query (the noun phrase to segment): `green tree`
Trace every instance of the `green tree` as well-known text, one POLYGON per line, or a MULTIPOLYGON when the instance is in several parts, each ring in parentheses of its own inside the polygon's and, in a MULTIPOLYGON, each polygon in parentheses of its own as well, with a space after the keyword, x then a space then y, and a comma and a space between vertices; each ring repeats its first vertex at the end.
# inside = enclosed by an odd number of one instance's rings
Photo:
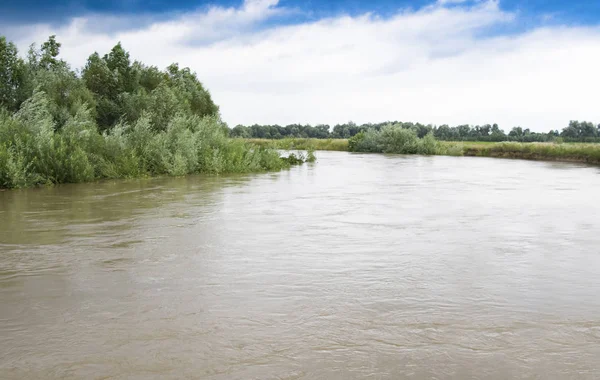
POLYGON ((138 86, 139 79, 137 70, 131 65, 129 53, 124 50, 120 42, 113 47, 109 53, 105 55, 103 59, 107 66, 114 76, 116 80, 117 89, 117 93, 128 92, 133 92, 138 86))
POLYGON ((40 59, 39 63, 41 67, 48 70, 54 68, 62 62, 57 59, 60 52, 61 43, 56 41, 56 35, 51 35, 48 40, 42 44, 41 49, 40 59))
POLYGON ((242 125, 238 125, 232 129, 230 133, 231 136, 233 137, 248 138, 252 137, 248 128, 242 125))
POLYGON ((167 74, 159 70, 157 67, 153 66, 148 67, 139 62, 134 62, 134 66, 135 70, 139 72, 139 84, 145 91, 150 92, 157 88, 160 84, 162 82, 168 78, 167 74))
POLYGON ((178 64, 172 64, 167 68, 168 80, 170 85, 173 89, 179 101, 183 103, 192 114, 200 116, 216 115, 219 111, 218 107, 213 101, 209 92, 203 86, 194 73, 188 68, 179 69, 178 64))
POLYGON ((69 117, 74 116, 80 104, 87 104, 91 113, 95 114, 96 102, 92 94, 78 76, 65 61, 58 58, 60 51, 61 44, 57 42, 55 36, 51 36, 37 51, 32 44, 29 51, 28 72, 29 81, 25 89, 28 96, 35 90, 44 92, 50 101, 48 106, 55 122, 56 128, 60 129, 65 124, 69 117))
POLYGON ((8 42, 5 37, 0 36, 0 106, 12 111, 16 111, 22 102, 26 99, 28 95, 25 88, 25 83, 27 79, 27 69, 23 60, 18 57, 18 51, 16 47, 12 42, 8 42))
POLYGON ((149 103, 149 107, 151 118, 151 123, 154 129, 158 131, 162 131, 166 130, 170 120, 174 116, 179 113, 185 113, 183 107, 176 94, 167 84, 163 82, 150 94, 149 103))

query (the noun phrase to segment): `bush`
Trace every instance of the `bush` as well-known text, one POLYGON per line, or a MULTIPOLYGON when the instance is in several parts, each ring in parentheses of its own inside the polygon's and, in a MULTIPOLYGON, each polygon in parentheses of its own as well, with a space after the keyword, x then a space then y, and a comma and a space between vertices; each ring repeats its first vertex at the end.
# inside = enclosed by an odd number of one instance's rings
POLYGON ((438 144, 432 133, 429 133, 422 138, 418 137, 417 132, 413 129, 407 129, 400 126, 390 124, 378 130, 370 129, 366 131, 362 131, 349 139, 348 146, 349 150, 355 152, 387 153, 406 154, 415 154, 430 155, 437 154, 439 149, 438 144))
POLYGON ((58 57, 61 45, 52 35, 39 49, 31 48, 27 62, 20 58, 15 45, 0 36, 0 84, 8 84, 0 89, 0 187, 7 188, 94 180, 106 178, 119 178, 155 175, 168 175, 179 176, 191 173, 216 173, 276 170, 303 162, 303 158, 281 160, 277 151, 229 138, 229 129, 220 119, 218 106, 213 102, 209 92, 190 69, 173 64, 163 71, 130 60, 129 53, 118 43, 107 55, 92 54, 80 74, 58 57))
POLYGON ((176 114, 169 119, 165 128, 155 128, 152 123, 152 115, 144 112, 134 123, 121 122, 108 132, 100 134, 90 110, 84 105, 78 105, 73 116, 69 116, 61 129, 56 130, 52 115, 49 111, 49 100, 44 92, 36 91, 32 97, 24 102, 20 110, 13 116, 3 111, 0 115, 0 187, 8 188, 33 186, 43 184, 79 182, 108 178, 128 178, 153 175, 165 175, 180 176, 192 173, 212 173, 251 172, 283 169, 304 162, 303 157, 281 159, 278 152, 270 148, 262 148, 238 139, 230 139, 222 121, 216 116, 199 117, 195 115, 176 114))

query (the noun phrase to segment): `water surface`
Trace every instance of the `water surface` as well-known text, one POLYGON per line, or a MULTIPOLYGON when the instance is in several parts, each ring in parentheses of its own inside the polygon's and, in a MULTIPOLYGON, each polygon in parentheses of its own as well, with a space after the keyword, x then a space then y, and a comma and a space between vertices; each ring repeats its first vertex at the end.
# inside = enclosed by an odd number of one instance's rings
POLYGON ((319 163, 284 172, 243 176, 166 178, 108 182, 0 192, 0 378, 5 379, 433 379, 600 379, 600 201, 600 169, 580 165, 479 158, 361 155, 338 152, 318 152, 319 163))

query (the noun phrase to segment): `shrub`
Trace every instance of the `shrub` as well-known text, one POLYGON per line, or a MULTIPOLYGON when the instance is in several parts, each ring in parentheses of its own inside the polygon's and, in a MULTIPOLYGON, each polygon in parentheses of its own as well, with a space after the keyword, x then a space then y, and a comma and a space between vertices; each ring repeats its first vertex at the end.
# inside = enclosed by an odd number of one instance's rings
POLYGON ((429 133, 422 138, 419 138, 415 130, 403 128, 399 125, 394 125, 390 124, 378 130, 372 129, 360 132, 348 140, 348 147, 350 151, 359 152, 386 153, 409 154, 419 154, 428 155, 437 154, 439 150, 439 145, 432 133, 429 133))
POLYGON ((68 117, 63 127, 56 132, 52 116, 48 109, 48 99, 43 92, 37 91, 13 117, 6 112, 0 113, 0 187, 8 188, 33 186, 43 184, 90 181, 105 178, 128 178, 152 175, 169 175, 178 176, 194 173, 250 172, 282 169, 305 161, 303 156, 288 157, 282 161, 278 152, 270 148, 262 148, 238 139, 230 139, 220 119, 216 116, 201 117, 179 114, 172 116, 164 129, 153 128, 151 114, 144 113, 133 123, 121 122, 111 130, 100 134, 90 111, 85 105, 78 105, 74 115, 68 117))

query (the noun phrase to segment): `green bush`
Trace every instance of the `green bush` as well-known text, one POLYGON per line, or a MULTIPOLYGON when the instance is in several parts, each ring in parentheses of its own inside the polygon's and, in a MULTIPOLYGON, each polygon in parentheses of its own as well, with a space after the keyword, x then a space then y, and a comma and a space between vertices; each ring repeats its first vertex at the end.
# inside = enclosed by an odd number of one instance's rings
MULTIPOLYGON (((15 45, 0 36, 0 188, 9 188, 61 183, 90 181, 106 178, 124 178, 157 175, 181 176, 191 173, 221 173, 275 170, 290 167, 290 159, 282 160, 276 150, 229 138, 229 129, 220 119, 218 106, 213 102, 210 94, 190 69, 173 64, 163 70, 130 60, 129 54, 119 43, 103 56, 97 53, 90 55, 84 68, 80 71, 72 70, 68 64, 59 58, 61 44, 52 36, 38 49, 32 46, 27 61, 20 58, 15 45)), ((303 159, 291 163, 302 163, 303 159)))
POLYGON ((384 153, 433 155, 438 153, 439 148, 438 143, 431 133, 427 134, 423 138, 419 138, 415 129, 407 129, 397 125, 390 124, 378 130, 372 129, 366 131, 362 131, 349 139, 348 144, 349 151, 360 152, 384 153))
POLYGON ((238 139, 230 139, 224 126, 218 116, 201 117, 194 115, 176 114, 166 121, 166 126, 157 128, 152 124, 153 114, 144 111, 134 123, 121 122, 109 131, 100 134, 90 109, 81 104, 76 106, 73 116, 68 116, 62 128, 56 130, 54 120, 49 108, 50 101, 44 92, 36 91, 32 97, 26 101, 14 116, 3 111, 0 115, 0 187, 7 188, 34 186, 44 184, 81 182, 107 178, 129 178, 154 175, 165 175, 180 176, 192 173, 235 173, 277 170, 305 162, 303 157, 281 159, 278 152, 270 148, 263 148, 238 139))

